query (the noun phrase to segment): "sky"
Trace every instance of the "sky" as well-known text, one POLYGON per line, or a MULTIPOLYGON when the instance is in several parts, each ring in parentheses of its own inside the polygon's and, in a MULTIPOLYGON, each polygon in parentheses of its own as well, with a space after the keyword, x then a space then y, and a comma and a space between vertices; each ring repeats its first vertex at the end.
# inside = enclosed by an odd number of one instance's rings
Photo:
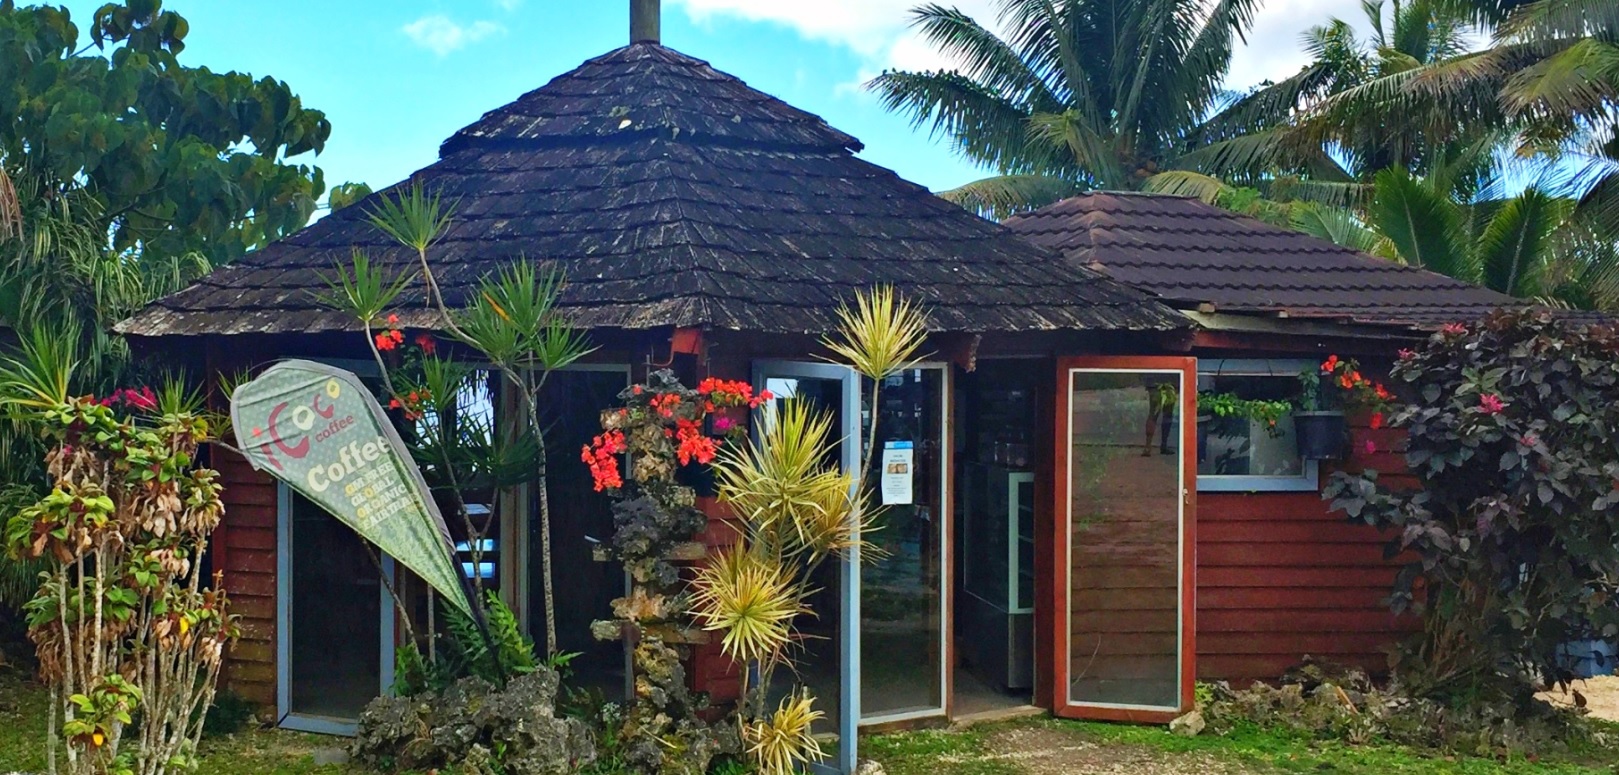
MULTIPOLYGON (((324 110, 335 128, 320 156, 296 161, 319 164, 329 184, 363 182, 380 189, 435 161, 439 144, 463 126, 588 59, 628 43, 628 0, 279 0, 273 3, 218 0, 168 0, 164 6, 185 16, 191 25, 181 62, 284 79, 307 106, 324 110)), ((861 84, 886 68, 931 69, 943 63, 908 28, 908 11, 921 0, 664 0, 663 42, 828 121, 865 142, 864 158, 934 190, 950 188, 988 174, 956 156, 947 144, 883 108, 861 84)), ((1336 15, 1365 28, 1359 0, 1266 0, 1246 46, 1235 57, 1227 86, 1237 88, 1293 74, 1308 61, 1299 44, 1300 33, 1336 15)), ((943 0, 988 23, 994 19, 995 0, 943 0)), ((68 0, 67 5, 84 27, 101 0, 68 0)))

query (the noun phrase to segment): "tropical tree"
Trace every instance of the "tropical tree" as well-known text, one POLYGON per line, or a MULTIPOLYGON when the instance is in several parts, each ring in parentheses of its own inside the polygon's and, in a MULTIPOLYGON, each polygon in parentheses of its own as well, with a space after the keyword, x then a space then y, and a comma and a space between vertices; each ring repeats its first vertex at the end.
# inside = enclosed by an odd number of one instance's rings
POLYGON ((103 5, 89 21, 87 41, 65 7, 17 5, 0 1, 0 116, 0 164, 14 179, 31 178, 42 197, 82 191, 115 253, 179 256, 198 251, 214 263, 225 262, 305 225, 324 186, 319 169, 287 162, 288 158, 323 149, 331 128, 322 112, 306 109, 284 81, 181 64, 189 23, 156 0, 131 0, 103 5))
POLYGON ((999 33, 957 9, 929 3, 913 10, 913 22, 928 42, 958 64, 957 69, 932 72, 887 71, 868 84, 888 107, 948 138, 964 157, 996 170, 997 175, 942 194, 978 211, 998 215, 1039 206, 1084 189, 1139 189, 1155 175, 1176 165, 1187 144, 1216 106, 1234 45, 1248 31, 1259 0, 1162 0, 1134 3, 1099 0, 1000 0, 999 33))
POLYGON ((1158 190, 1207 196, 1212 179, 1258 186, 1275 198, 1316 200, 1342 206, 1359 204, 1367 194, 1374 174, 1395 166, 1423 173, 1443 164, 1459 186, 1478 186, 1494 169, 1493 151, 1505 140, 1497 122, 1473 121, 1458 123, 1456 114, 1405 113, 1375 122, 1333 112, 1345 95, 1466 54, 1473 15, 1450 0, 1417 0, 1387 4, 1380 0, 1364 0, 1362 7, 1373 33, 1363 40, 1349 22, 1335 17, 1305 33, 1301 42, 1314 61, 1292 77, 1254 89, 1206 124, 1181 163, 1206 174, 1202 177, 1187 173, 1154 181, 1158 190), (1465 160, 1471 175, 1456 175, 1465 160))
POLYGON ((1376 174, 1366 222, 1394 256, 1408 263, 1518 297, 1553 301, 1563 305, 1586 308, 1612 308, 1619 299, 1619 265, 1613 245, 1580 228, 1575 216, 1575 202, 1532 186, 1512 196, 1461 202, 1449 195, 1451 184, 1440 175, 1422 179, 1401 168, 1392 168, 1376 174))

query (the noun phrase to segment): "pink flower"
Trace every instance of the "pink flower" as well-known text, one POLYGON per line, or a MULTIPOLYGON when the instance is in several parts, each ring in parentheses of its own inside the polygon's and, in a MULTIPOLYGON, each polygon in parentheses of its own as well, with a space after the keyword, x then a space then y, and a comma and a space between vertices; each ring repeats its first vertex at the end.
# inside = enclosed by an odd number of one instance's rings
POLYGON ((1529 433, 1531 434, 1526 434, 1518 440, 1520 444, 1526 447, 1533 447, 1539 444, 1539 439, 1535 434, 1529 433))
POLYGON ((1416 357, 1416 351, 1409 349, 1402 349, 1398 351, 1398 356, 1400 360, 1409 360, 1416 357))
POLYGON ((716 416, 713 422, 713 427, 716 433, 724 433, 731 429, 734 424, 730 418, 723 416, 716 416))
POLYGON ((1450 323, 1445 325, 1440 329, 1441 333, 1447 336, 1454 336, 1465 335, 1468 330, 1465 326, 1459 323, 1450 323))
POLYGON ((1491 394, 1484 394, 1480 396, 1480 408, 1485 414, 1492 415, 1497 414, 1504 410, 1505 404, 1497 395, 1491 394))
POLYGON ((1364 452, 1369 455, 1377 453, 1377 446, 1373 440, 1367 439, 1364 444, 1364 452))

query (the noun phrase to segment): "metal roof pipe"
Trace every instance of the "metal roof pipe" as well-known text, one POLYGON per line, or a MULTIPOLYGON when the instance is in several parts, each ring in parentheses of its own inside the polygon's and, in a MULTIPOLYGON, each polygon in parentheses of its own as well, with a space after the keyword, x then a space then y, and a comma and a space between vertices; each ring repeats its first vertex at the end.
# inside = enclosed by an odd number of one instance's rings
POLYGON ((630 31, 632 44, 641 43, 661 44, 661 0, 630 0, 630 31))

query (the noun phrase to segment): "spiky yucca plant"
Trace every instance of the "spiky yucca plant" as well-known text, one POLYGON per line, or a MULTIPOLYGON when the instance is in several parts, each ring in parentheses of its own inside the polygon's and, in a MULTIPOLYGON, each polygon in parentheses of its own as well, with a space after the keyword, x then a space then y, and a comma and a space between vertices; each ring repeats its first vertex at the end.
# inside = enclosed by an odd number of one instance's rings
POLYGON ((825 716, 824 712, 814 709, 814 698, 805 690, 786 696, 772 715, 744 725, 744 740, 762 775, 793 775, 804 765, 823 759, 825 755, 813 732, 813 724, 825 716))
POLYGON ((790 641, 792 620, 803 610, 789 567, 769 561, 757 553, 738 547, 727 551, 699 571, 694 598, 697 619, 705 630, 723 632, 722 649, 729 656, 743 663, 772 663, 785 653, 790 641))

